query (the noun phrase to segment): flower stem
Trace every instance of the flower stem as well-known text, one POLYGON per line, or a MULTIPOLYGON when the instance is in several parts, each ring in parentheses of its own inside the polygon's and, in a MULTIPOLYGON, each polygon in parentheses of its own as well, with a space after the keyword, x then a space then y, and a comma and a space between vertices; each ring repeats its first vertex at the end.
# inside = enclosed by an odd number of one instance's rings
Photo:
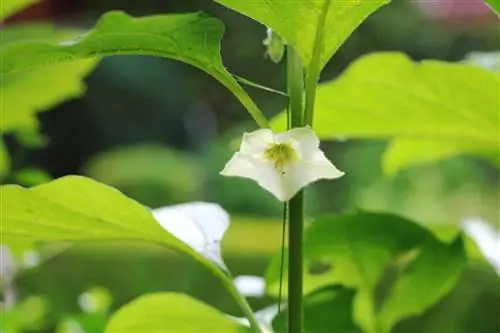
POLYGON ((331 0, 326 0, 322 9, 319 19, 317 27, 312 58, 311 63, 308 69, 307 76, 305 99, 305 109, 304 113, 305 121, 305 125, 313 126, 313 118, 317 86, 321 69, 321 56, 323 51, 324 29, 328 12, 329 10, 331 0))
MULTIPOLYGON (((303 321, 303 240, 304 218, 304 194, 301 190, 289 203, 289 244, 288 299, 288 325, 289 333, 302 333, 303 321)), ((287 80, 288 92, 290 99, 291 127, 302 127, 304 124, 304 117, 303 100, 304 86, 303 79, 304 73, 302 64, 300 59, 292 47, 287 46, 287 80)))

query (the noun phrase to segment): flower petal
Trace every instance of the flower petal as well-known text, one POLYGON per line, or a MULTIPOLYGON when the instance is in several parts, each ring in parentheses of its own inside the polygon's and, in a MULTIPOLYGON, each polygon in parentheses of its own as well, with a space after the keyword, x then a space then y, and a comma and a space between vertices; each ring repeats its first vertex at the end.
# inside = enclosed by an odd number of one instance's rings
POLYGON ((269 146, 275 142, 274 135, 272 131, 268 129, 262 129, 249 133, 244 133, 242 143, 240 147, 239 153, 250 156, 254 157, 258 157, 262 156, 264 152, 269 146))
POLYGON ((277 137, 276 141, 281 142, 285 142, 291 140, 297 141, 300 155, 303 159, 309 159, 313 156, 315 152, 319 150, 319 146, 320 142, 314 131, 308 126, 304 127, 294 128, 286 132, 277 134, 276 137, 277 137))
POLYGON ((480 218, 466 218, 461 223, 462 227, 469 237, 473 239, 482 253, 494 268, 497 273, 500 274, 500 232, 495 231, 490 225, 480 218))
POLYGON ((285 169, 285 174, 283 175, 284 181, 283 180, 286 201, 290 200, 300 190, 304 187, 320 179, 337 179, 345 174, 339 170, 325 157, 324 153, 318 150, 311 157, 309 160, 304 160, 296 162, 285 169))
POLYGON ((156 220, 161 224, 163 228, 187 244, 192 248, 207 258, 217 263, 220 267, 225 268, 221 253, 220 242, 229 225, 230 219, 228 214, 219 204, 200 202, 194 202, 164 207, 153 210, 153 214, 156 220))
POLYGON ((246 275, 242 275, 235 278, 234 282, 240 294, 246 297, 263 297, 265 294, 265 281, 263 277, 257 276, 246 275))
POLYGON ((225 176, 233 176, 251 179, 255 181, 263 188, 272 194, 281 201, 287 201, 283 182, 283 177, 276 169, 272 162, 253 158, 239 153, 236 153, 223 170, 221 174, 225 176))

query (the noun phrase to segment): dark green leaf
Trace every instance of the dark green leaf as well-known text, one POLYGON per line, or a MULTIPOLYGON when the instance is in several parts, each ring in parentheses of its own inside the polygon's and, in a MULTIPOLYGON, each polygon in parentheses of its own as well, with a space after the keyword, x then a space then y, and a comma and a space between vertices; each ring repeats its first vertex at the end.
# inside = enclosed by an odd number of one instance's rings
POLYGON ((208 73, 218 80, 231 91, 247 109, 260 126, 267 126, 266 119, 244 90, 224 67, 220 55, 220 43, 224 30, 223 23, 202 13, 191 14, 159 15, 140 18, 133 18, 120 11, 114 11, 106 14, 100 19, 94 29, 76 38, 54 41, 39 41, 35 40, 7 43, 0 48, 0 55, 3 59, 0 70, 3 75, 24 70, 39 68, 51 64, 69 63, 78 60, 107 56, 120 55, 145 55, 169 58, 179 60, 194 66, 208 73))
MULTIPOLYGON (((334 286, 329 286, 318 290, 304 298, 304 318, 305 332, 310 333, 361 333, 353 321, 352 316, 352 307, 354 291, 334 286)), ((287 317, 285 312, 281 312, 275 319, 273 325, 277 333, 282 333, 287 332, 286 327, 287 317)))
MULTIPOLYGON (((414 223, 394 215, 361 213, 357 215, 346 215, 335 217, 326 217, 312 222, 305 235, 305 262, 306 272, 304 278, 306 294, 328 285, 339 284, 356 291, 353 308, 355 322, 367 333, 388 332, 398 320, 421 313, 449 292, 460 275, 465 262, 465 256, 461 241, 457 241, 450 245, 437 241, 429 231, 414 223), (387 273, 396 271, 395 283, 385 287, 385 292, 381 293, 381 286, 387 283, 387 273), (411 287, 418 285, 423 292, 411 287)), ((266 275, 270 293, 275 294, 279 279, 279 260, 274 259, 266 275)))

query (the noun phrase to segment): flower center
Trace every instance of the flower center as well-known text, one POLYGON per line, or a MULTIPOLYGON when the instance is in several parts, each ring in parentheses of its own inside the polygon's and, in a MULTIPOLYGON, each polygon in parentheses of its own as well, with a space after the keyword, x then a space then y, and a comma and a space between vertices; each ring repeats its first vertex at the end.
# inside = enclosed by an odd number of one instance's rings
POLYGON ((277 143, 270 145, 264 153, 265 158, 273 162, 277 170, 283 173, 283 169, 286 165, 291 163, 299 159, 299 157, 296 151, 290 144, 286 143, 277 143))

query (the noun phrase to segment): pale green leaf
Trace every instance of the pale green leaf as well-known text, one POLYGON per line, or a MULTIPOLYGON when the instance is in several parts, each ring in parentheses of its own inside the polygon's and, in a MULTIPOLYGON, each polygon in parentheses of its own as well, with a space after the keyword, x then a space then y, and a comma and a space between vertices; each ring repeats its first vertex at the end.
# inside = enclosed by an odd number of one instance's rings
POLYGON ((57 41, 38 41, 34 40, 9 43, 4 45, 0 49, 0 55, 3 60, 0 70, 2 74, 37 68, 51 64, 56 64, 91 58, 118 55, 145 55, 169 58, 179 60, 194 66, 210 74, 235 94, 240 101, 261 126, 267 126, 267 121, 254 103, 244 90, 224 67, 220 55, 220 43, 224 30, 223 23, 202 13, 190 14, 160 15, 138 18, 133 18, 120 11, 114 11, 106 14, 100 19, 94 29, 76 38, 57 41))
POLYGON ((37 113, 48 110, 61 103, 70 99, 80 97, 85 93, 86 87, 82 79, 90 73, 97 63, 96 59, 86 59, 68 63, 64 63, 47 66, 20 73, 15 73, 3 75, 3 79, 0 86, 2 94, 2 116, 0 119, 0 125, 1 131, 5 133, 20 130, 32 132, 38 129, 37 113))
POLYGON ((293 1, 273 0, 256 0, 252 1, 232 0, 215 0, 219 3, 253 19, 271 28, 296 50, 307 68, 311 65, 317 27, 320 21, 320 16, 326 2, 330 3, 323 28, 324 34, 323 46, 320 61, 322 68, 350 35, 368 16, 390 0, 361 0, 347 1, 325 0, 297 0, 293 1))
POLYGON ((484 157, 490 160, 496 165, 500 165, 500 158, 499 154, 473 142, 460 142, 439 140, 397 139, 392 141, 383 156, 382 167, 385 174, 390 175, 394 175, 400 170, 419 165, 435 162, 439 160, 464 154, 475 155, 484 157))
POLYGON ((105 333, 202 333, 231 333, 242 332, 244 327, 228 316, 213 308, 186 295, 175 293, 156 293, 143 296, 122 307, 118 312, 113 315, 105 329, 105 333))
POLYGON ((198 261, 220 276, 223 274, 212 261, 206 259, 187 245, 163 229, 146 207, 125 196, 117 190, 84 177, 76 176, 69 176, 29 189, 14 185, 1 186, 2 206, 6 208, 2 210, 2 241, 8 244, 11 239, 15 241, 20 239, 43 242, 56 241, 95 241, 128 240, 150 242, 168 247, 186 254, 198 261))
MULTIPOLYGON (((499 135, 498 116, 500 112, 500 76, 488 70, 468 64, 427 60, 417 63, 402 54, 389 52, 374 54, 362 57, 349 67, 344 74, 334 81, 323 84, 318 88, 314 122, 314 128, 320 139, 349 138, 384 138, 404 141, 403 143, 393 142, 398 150, 390 152, 385 163, 387 170, 394 172, 399 168, 463 153, 494 156, 500 146, 499 135), (429 145, 433 142, 433 149, 425 152, 419 145, 429 145), (413 147, 411 142, 415 142, 417 146, 413 147)), ((287 127, 285 114, 280 114, 272 123, 274 129, 279 131, 287 127)))
POLYGON ((0 20, 2 21, 10 16, 11 16, 24 9, 29 6, 41 1, 42 0, 2 0, 0 3, 0 20))
MULTIPOLYGON (((49 110, 57 105, 70 99, 80 97, 85 93, 86 87, 83 80, 96 66, 98 59, 86 59, 69 63, 55 64, 19 73, 4 74, 0 83, 2 98, 1 102, 2 116, 0 120, 0 132, 16 132, 17 136, 28 137, 36 137, 38 126, 37 113, 49 110)), ((2 33, 3 45, 31 41, 39 39, 48 40, 57 40, 64 37, 74 36, 78 31, 70 29, 63 29, 55 30, 51 24, 30 24, 6 28, 2 33)))
MULTIPOLYGON (((340 284, 347 288, 356 289, 353 306, 354 318, 357 324, 367 333, 382 332, 387 333, 396 322, 403 318, 421 313, 434 304, 449 292, 460 275, 465 263, 465 254, 461 243, 449 245, 436 240, 429 231, 414 223, 394 215, 362 213, 361 214, 322 218, 312 222, 311 226, 306 230, 304 255, 306 271, 304 281, 306 293, 334 284, 340 284), (389 289, 385 298, 379 295, 380 286, 385 283, 387 271, 399 271, 396 281, 389 289), (433 287, 420 294, 418 289, 408 287, 409 284, 433 287), (412 299, 407 304, 403 299, 412 299), (392 308, 396 303, 398 308, 392 308)), ((266 276, 270 293, 275 294, 280 275, 279 254, 272 261, 266 276)), ((288 283, 285 278, 284 291, 288 283)))

